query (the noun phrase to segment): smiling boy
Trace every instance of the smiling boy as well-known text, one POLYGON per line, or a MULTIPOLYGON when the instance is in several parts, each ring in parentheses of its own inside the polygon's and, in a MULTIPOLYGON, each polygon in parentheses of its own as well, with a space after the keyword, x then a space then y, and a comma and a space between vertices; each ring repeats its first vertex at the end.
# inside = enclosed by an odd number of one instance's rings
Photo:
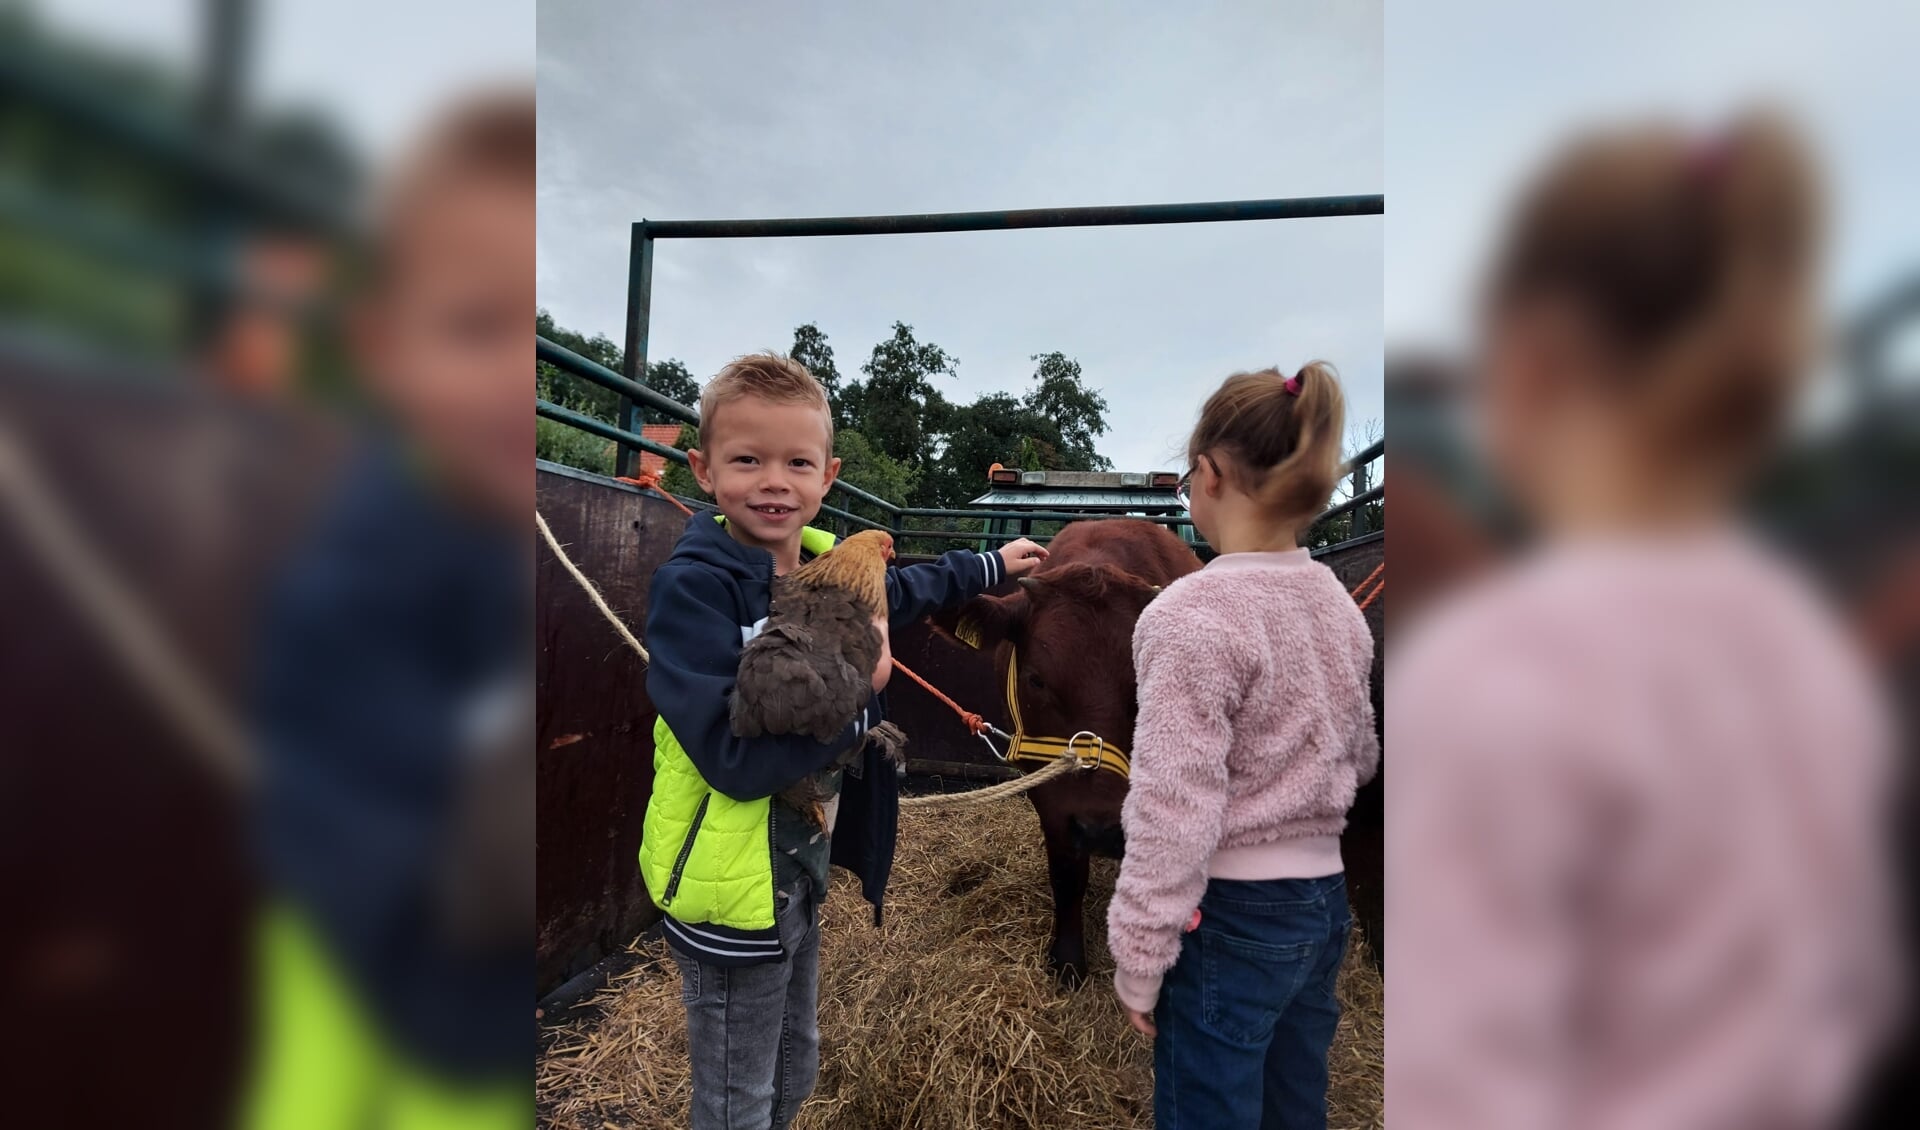
MULTIPOLYGON (((720 516, 697 515, 652 581, 645 634, 652 653, 646 688, 657 709, 654 785, 645 820, 639 867, 650 894, 665 913, 665 933, 683 978, 694 1089, 692 1119, 695 1130, 779 1130, 789 1124, 817 1078, 818 909, 832 862, 858 874, 878 920, 894 848, 899 783, 892 766, 869 747, 841 791, 838 772, 822 773, 829 821, 823 833, 773 794, 827 767, 885 717, 883 691, 891 663, 885 646, 872 680, 874 697, 827 743, 796 735, 741 739, 732 733, 728 713, 741 649, 766 622, 773 579, 833 545, 833 536, 809 527, 841 466, 832 455, 832 421, 824 389, 803 366, 787 357, 761 353, 733 361, 704 388, 701 400, 700 448, 687 453, 696 481, 716 500, 720 516)), ((1004 579, 1030 572, 1047 552, 1023 538, 994 553, 954 550, 931 563, 887 570, 888 629, 962 603, 1004 579)))

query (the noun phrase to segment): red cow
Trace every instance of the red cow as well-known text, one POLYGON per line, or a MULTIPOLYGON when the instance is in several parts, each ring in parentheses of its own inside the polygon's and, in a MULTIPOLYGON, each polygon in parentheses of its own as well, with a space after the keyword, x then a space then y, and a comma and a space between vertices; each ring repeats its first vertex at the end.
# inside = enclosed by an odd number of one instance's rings
MULTIPOLYGON (((1162 586, 1202 566, 1193 550, 1165 527, 1135 519, 1105 519, 1071 523, 1051 542, 1049 559, 1020 582, 1023 590, 1008 596, 980 596, 958 610, 934 616, 935 626, 948 636, 992 651, 1003 682, 1009 656, 1017 652, 1019 709, 1028 733, 1064 737, 1086 730, 1130 752, 1137 707, 1130 641, 1137 617, 1162 586)), ((1076 985, 1085 975, 1084 907, 1090 854, 1120 857, 1123 846, 1119 820, 1127 782, 1115 772, 1091 770, 1061 776, 1028 792, 1045 834, 1056 919, 1048 962, 1061 982, 1076 985)))

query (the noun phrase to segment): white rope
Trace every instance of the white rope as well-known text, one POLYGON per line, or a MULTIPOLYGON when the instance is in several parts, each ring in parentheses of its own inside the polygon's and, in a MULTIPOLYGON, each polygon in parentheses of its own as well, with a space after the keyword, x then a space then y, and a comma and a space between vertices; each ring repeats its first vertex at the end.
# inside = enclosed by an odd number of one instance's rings
POLYGON ((901 809, 944 809, 982 806, 1010 796, 1022 794, 1067 772, 1081 767, 1071 754, 1063 754, 1052 763, 1034 773, 996 785, 954 794, 934 794, 899 799, 901 809))
POLYGON ((187 738, 204 763, 229 784, 243 788, 252 784, 256 767, 246 732, 175 647, 146 608, 90 543, 34 469, 30 458, 10 433, 0 428, 0 497, 50 578, 67 593, 131 675, 187 738))
POLYGON ((538 528, 552 552, 563 567, 586 593, 594 606, 614 628, 621 638, 639 654, 643 661, 650 662, 650 656, 647 650, 609 606, 600 592, 565 552, 541 514, 536 510, 535 515, 538 528))

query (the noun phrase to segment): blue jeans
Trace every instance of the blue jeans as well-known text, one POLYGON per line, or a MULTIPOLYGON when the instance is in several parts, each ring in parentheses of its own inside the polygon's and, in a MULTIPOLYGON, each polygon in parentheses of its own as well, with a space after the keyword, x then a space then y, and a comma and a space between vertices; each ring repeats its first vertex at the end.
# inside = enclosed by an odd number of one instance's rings
POLYGON ((1185 935, 1177 963, 1166 975, 1155 1012, 1155 1125, 1158 1130, 1325 1130, 1329 1053, 1340 1013, 1335 991, 1351 920, 1343 874, 1316 879, 1210 880, 1200 906, 1202 919, 1198 929, 1185 935))
POLYGON ((669 948, 682 974, 682 999, 686 1009, 693 1090, 691 1123, 694 1130, 786 1130, 817 1081, 819 1058, 817 1011, 819 948, 818 913, 820 895, 803 874, 795 891, 776 894, 777 922, 786 958, 779 962, 736 967, 709 966, 669 948))

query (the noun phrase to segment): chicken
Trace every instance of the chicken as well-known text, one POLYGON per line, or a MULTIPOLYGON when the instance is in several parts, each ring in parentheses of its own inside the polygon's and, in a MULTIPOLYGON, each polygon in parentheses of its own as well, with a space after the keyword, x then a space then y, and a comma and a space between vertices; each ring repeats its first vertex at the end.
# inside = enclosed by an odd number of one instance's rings
POLYGON ((813 826, 822 831, 826 830, 824 803, 826 797, 821 780, 825 773, 837 768, 844 768, 849 773, 858 775, 860 768, 859 754, 870 744, 877 744, 888 761, 896 766, 903 763, 907 738, 903 731, 890 722, 883 721, 870 730, 864 740, 848 748, 829 769, 806 777, 778 794, 790 807, 808 817, 813 826))
MULTIPOLYGON (((883 645, 878 626, 887 609, 885 582, 887 563, 893 556, 893 538, 883 531, 870 531, 855 535, 775 582, 768 621, 742 651, 730 713, 734 734, 745 738, 769 734, 805 734, 824 742, 839 734, 866 703, 883 645)), ((899 761, 906 736, 884 721, 842 754, 826 771, 856 765, 867 743, 877 743, 891 760, 899 761)), ((795 783, 779 795, 794 809, 811 817, 815 826, 825 830, 821 773, 795 783)))
POLYGON ((830 551, 775 580, 769 616, 762 629, 742 650, 730 713, 732 728, 737 737, 802 733, 822 742, 833 739, 854 719, 871 694, 872 677, 881 653, 882 639, 876 623, 887 614, 886 567, 893 554, 893 537, 882 531, 866 531, 848 538, 830 551))

